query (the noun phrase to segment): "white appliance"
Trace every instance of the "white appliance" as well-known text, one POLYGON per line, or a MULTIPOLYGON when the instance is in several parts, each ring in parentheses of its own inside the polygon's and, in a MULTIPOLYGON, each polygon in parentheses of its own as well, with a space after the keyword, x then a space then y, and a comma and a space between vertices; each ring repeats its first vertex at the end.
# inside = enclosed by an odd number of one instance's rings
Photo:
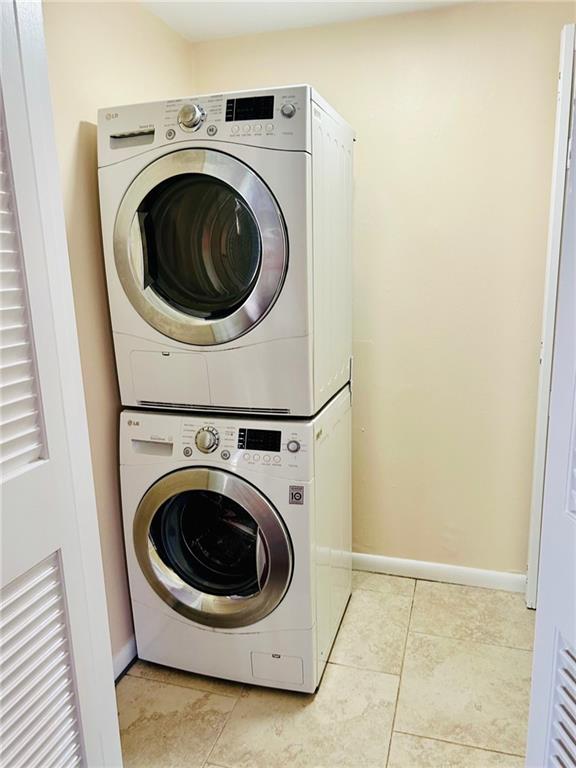
POLYGON ((351 271, 352 129, 309 85, 298 86, 203 96, 100 110, 98 117, 98 158, 103 240, 109 298, 121 400, 127 406, 283 414, 309 416, 317 412, 351 377, 351 271))
POLYGON ((347 385, 313 420, 263 420, 252 417, 215 417, 208 415, 124 411, 121 416, 120 440, 122 497, 127 560, 138 655, 142 659, 193 672, 255 684, 311 692, 317 688, 351 591, 351 544, 350 391, 347 385))
POLYGON ((352 129, 309 85, 298 86, 186 98, 100 110, 98 121, 98 153, 102 230, 112 325, 122 404, 127 406, 283 414, 311 416, 351 379, 351 267, 352 129))

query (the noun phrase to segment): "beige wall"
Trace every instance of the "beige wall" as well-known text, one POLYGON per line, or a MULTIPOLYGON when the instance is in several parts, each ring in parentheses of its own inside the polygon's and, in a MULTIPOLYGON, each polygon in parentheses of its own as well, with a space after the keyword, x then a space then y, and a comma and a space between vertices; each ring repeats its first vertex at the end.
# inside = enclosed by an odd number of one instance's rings
POLYGON ((354 319, 355 353, 354 469, 354 546, 357 551, 506 571, 526 571, 532 451, 560 27, 574 18, 574 4, 493 3, 469 5, 332 26, 209 42, 195 47, 200 92, 310 81, 357 129, 356 160, 354 319))
POLYGON ((310 81, 357 129, 356 157, 354 538, 357 551, 509 571, 525 571, 531 463, 559 38, 574 6, 549 3, 469 5, 328 27, 231 39, 192 46, 136 3, 50 3, 45 6, 46 34, 92 449, 113 646, 117 654, 132 635, 124 566, 118 487, 117 442, 118 401, 101 251, 97 197, 95 123, 97 107, 194 93, 310 81))
POLYGON ((45 28, 55 124, 63 189, 68 239, 89 425, 113 652, 119 653, 133 634, 125 571, 118 480, 117 436, 119 404, 108 312, 100 232, 96 162, 96 109, 110 105, 159 99, 195 92, 190 44, 137 3, 50 3, 44 5, 45 28))

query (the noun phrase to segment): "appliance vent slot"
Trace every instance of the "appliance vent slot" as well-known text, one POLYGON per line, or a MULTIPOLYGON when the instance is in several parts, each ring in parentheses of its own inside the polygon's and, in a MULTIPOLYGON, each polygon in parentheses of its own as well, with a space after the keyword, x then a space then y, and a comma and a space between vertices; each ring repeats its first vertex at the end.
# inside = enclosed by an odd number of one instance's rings
POLYGON ((0 338, 0 475, 3 479, 40 459, 44 450, 44 437, 34 343, 29 308, 25 270, 20 234, 20 229, 10 157, 3 103, 0 96, 0 338))
POLYGON ((155 132, 155 128, 138 130, 110 134, 110 145, 111 149, 126 147, 131 147, 151 144, 154 142, 155 132))
POLYGON ((76 697, 68 638, 69 634, 60 561, 57 552, 0 590, 0 689, 2 693, 0 708, 0 761, 3 768, 43 768, 47 766, 71 768, 84 764, 81 743, 76 697))
POLYGON ((290 409, 258 408, 242 408, 227 406, 201 405, 178 403, 171 403, 139 400, 137 405, 162 409, 191 410, 203 412, 209 412, 238 413, 244 414, 248 413, 261 414, 273 414, 286 415, 290 414, 290 409))
POLYGON ((560 635, 556 663, 556 677, 554 693, 554 703, 552 711, 552 723, 548 765, 558 768, 576 768, 576 649, 568 645, 560 635))

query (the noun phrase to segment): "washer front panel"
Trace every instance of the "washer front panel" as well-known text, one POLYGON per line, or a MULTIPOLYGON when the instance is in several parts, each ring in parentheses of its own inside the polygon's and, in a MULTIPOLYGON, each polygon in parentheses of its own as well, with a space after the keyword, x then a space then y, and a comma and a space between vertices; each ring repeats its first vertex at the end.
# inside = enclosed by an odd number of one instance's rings
POLYGON ((171 338, 188 344, 205 346, 222 344, 242 336, 260 322, 273 305, 281 289, 287 268, 288 250, 284 221, 273 195, 258 175, 240 161, 222 152, 208 149, 187 149, 172 152, 152 162, 135 179, 129 187, 120 204, 115 223, 113 240, 116 269, 123 288, 132 305, 144 320, 161 333, 171 338), (189 314, 174 306, 147 285, 145 270, 145 256, 139 218, 139 207, 149 193, 168 180, 183 175, 196 175, 215 180, 228 186, 244 202, 254 219, 260 238, 260 268, 251 290, 241 305, 225 316, 208 319, 189 314))
POLYGON ((292 549, 288 533, 276 509, 257 489, 236 475, 217 469, 195 467, 175 471, 158 480, 144 495, 136 511, 133 528, 133 538, 136 555, 141 569, 152 588, 171 608, 192 621, 216 628, 232 628, 252 625, 272 612, 282 600, 290 582, 293 566, 292 549), (257 532, 257 539, 254 553, 260 588, 252 594, 232 595, 213 594, 194 587, 165 562, 157 550, 151 534, 154 518, 172 498, 195 491, 217 494, 241 508, 254 522, 257 532))

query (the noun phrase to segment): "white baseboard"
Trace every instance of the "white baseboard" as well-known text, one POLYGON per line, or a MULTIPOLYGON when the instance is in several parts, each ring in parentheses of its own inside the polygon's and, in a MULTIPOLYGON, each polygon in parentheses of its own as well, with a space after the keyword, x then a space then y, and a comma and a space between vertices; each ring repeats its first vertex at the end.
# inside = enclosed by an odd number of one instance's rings
POLYGON ((113 670, 115 681, 117 679, 137 656, 136 641, 133 635, 129 640, 113 657, 113 670))
POLYGON ((447 564, 359 553, 353 553, 353 568, 359 570, 420 579, 470 586, 481 587, 523 593, 526 587, 526 575, 517 573, 494 571, 447 564))

